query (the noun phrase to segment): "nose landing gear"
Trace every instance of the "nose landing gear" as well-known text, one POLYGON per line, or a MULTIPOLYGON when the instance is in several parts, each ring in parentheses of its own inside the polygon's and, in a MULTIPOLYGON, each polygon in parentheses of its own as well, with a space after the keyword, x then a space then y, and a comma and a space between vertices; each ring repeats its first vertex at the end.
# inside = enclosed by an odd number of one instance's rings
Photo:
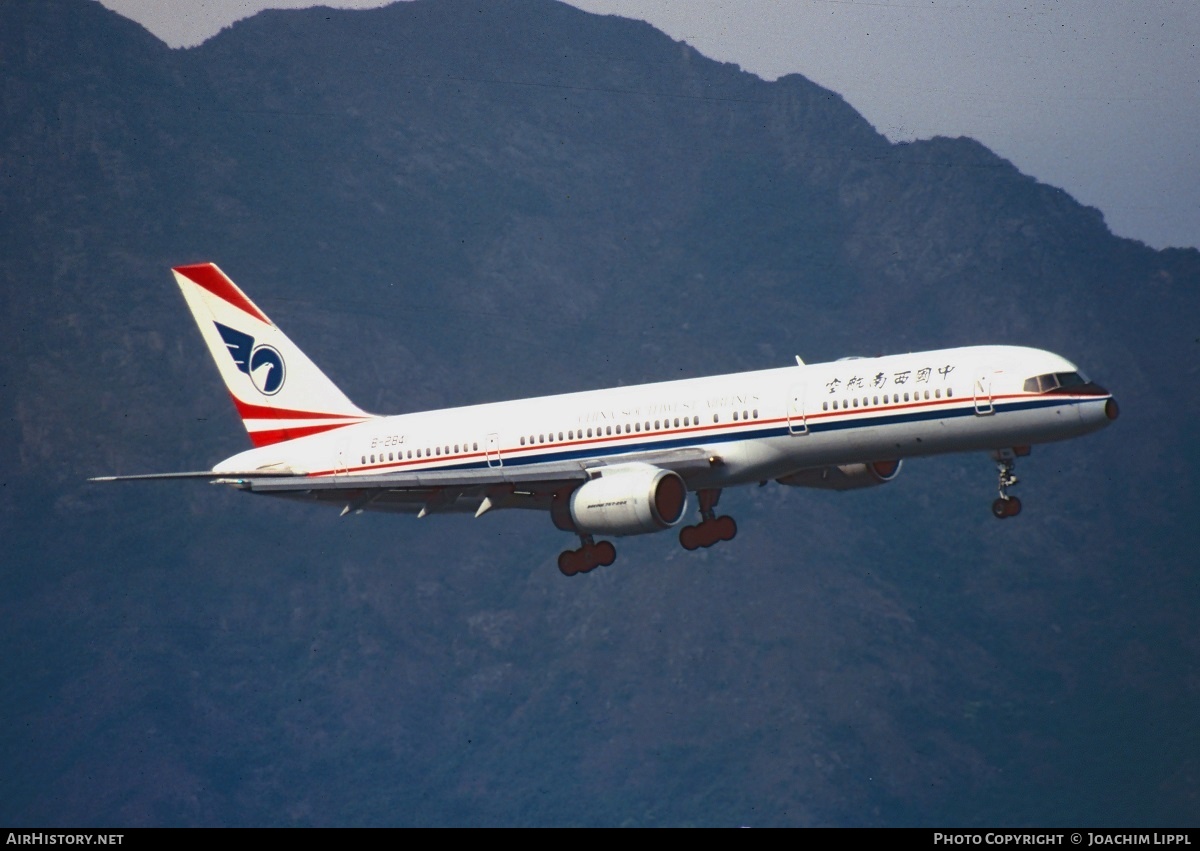
POLYGON ((679 539, 682 546, 689 551, 702 547, 710 547, 720 541, 730 541, 737 535, 737 524, 731 516, 716 517, 714 509, 722 492, 718 489, 705 489, 698 492, 702 522, 695 526, 686 526, 680 531, 679 539))
POLYGON ((1015 453, 1009 450, 1005 450, 995 453, 999 477, 998 488, 999 497, 992 503, 992 513, 998 519, 1004 519, 1017 516, 1021 511, 1022 505, 1019 498, 1008 494, 1007 489, 1014 486, 1020 481, 1014 472, 1015 466, 1015 453))

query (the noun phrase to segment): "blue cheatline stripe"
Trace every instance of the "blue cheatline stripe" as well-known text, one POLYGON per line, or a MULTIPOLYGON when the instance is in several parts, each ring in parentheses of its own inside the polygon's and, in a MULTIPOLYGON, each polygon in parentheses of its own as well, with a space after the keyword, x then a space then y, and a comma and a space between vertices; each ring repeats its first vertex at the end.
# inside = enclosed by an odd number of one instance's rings
MULTIPOLYGON (((774 427, 754 427, 669 438, 660 438, 634 443, 625 443, 607 446, 591 446, 537 454, 513 455, 519 450, 502 450, 503 467, 519 467, 548 462, 609 457, 642 451, 659 450, 736 442, 752 439, 787 436, 791 433, 788 424, 774 427)), ((808 416, 808 432, 817 433, 978 416, 972 401, 952 408, 944 406, 917 411, 899 412, 879 412, 868 416, 852 415, 844 419, 822 422, 818 420, 832 411, 808 416)), ((1073 399, 1038 397, 1012 402, 993 402, 995 413, 1023 411, 1093 402, 1096 398, 1073 399)), ((437 470, 469 470, 490 468, 486 460, 427 467, 408 468, 414 472, 437 470)))
MULTIPOLYGON (((518 456, 512 454, 515 450, 500 453, 506 467, 518 467, 557 461, 608 457, 644 451, 691 447, 700 444, 716 444, 736 442, 749 439, 787 436, 791 430, 785 425, 778 427, 715 431, 711 433, 605 446, 594 446, 518 456)), ((823 422, 813 421, 821 415, 810 416, 808 424, 809 433, 833 432, 842 430, 977 416, 975 406, 971 404, 952 408, 940 407, 928 410, 853 416, 835 421, 823 422)), ((1037 398, 1018 402, 994 402, 995 412, 1011 412, 1080 403, 1087 400, 1073 400, 1037 398)), ((485 469, 489 466, 485 460, 420 468, 416 470, 458 470, 485 469)))

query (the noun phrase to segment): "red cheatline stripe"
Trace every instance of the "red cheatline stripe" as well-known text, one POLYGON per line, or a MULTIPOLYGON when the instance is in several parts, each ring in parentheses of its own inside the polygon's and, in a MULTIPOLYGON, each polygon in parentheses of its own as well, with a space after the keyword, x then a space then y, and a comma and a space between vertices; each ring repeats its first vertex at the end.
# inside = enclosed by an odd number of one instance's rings
POLYGON ((269 320, 212 262, 175 267, 173 271, 180 273, 190 280, 238 309, 267 324, 271 324, 269 320))
POLYGON ((252 404, 242 401, 230 392, 231 397, 240 416, 244 419, 344 419, 353 418, 356 422, 368 418, 362 414, 343 414, 286 409, 252 404))
POLYGON ((330 424, 249 432, 251 440, 256 448, 311 435, 343 427, 353 423, 336 423, 330 424))

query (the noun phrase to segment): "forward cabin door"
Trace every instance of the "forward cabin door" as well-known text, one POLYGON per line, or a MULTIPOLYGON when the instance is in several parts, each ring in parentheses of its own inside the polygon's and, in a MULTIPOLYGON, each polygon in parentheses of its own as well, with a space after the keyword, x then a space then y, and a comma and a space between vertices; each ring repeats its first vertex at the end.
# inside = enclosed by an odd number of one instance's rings
POLYGON ((992 376, 984 375, 977 378, 974 384, 974 408, 977 416, 991 415, 995 412, 992 395, 992 376))
POLYGON ((801 435, 808 434, 808 429, 805 400, 806 396, 806 384, 800 384, 793 387, 789 395, 787 414, 789 432, 794 435, 801 435))

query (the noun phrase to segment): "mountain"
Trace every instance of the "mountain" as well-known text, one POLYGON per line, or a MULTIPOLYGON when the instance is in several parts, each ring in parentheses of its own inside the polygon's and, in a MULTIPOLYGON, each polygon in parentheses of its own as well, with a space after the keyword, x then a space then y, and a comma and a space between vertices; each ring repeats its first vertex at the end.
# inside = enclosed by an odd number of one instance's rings
POLYGON ((333 824, 1052 824, 1181 825, 1200 811, 1194 533, 1197 397, 1185 391, 1196 369, 1200 251, 1158 250, 1112 236, 1100 215, 965 138, 890 144, 837 95, 797 75, 766 83, 638 23, 537 0, 492 4, 423 0, 370 11, 265 11, 192 50, 170 50, 136 25, 87 0, 0 3, 0 411, 4 600, 0 823, 48 825, 333 824), (184 483, 87 486, 86 475, 205 468, 248 444, 167 269, 203 259, 218 262, 364 409, 402 411, 839 357, 991 342, 1042 346, 1065 354, 1121 399, 1122 420, 1098 436, 1037 449, 1019 465, 1024 514, 1003 524, 989 516, 996 471, 984 455, 911 462, 897 482, 877 491, 831 495, 773 487, 727 492, 721 502, 742 529, 733 544, 687 555, 669 534, 624 541, 617 566, 566 580, 553 561, 569 541, 543 517, 497 512, 481 518, 348 517, 184 483))

